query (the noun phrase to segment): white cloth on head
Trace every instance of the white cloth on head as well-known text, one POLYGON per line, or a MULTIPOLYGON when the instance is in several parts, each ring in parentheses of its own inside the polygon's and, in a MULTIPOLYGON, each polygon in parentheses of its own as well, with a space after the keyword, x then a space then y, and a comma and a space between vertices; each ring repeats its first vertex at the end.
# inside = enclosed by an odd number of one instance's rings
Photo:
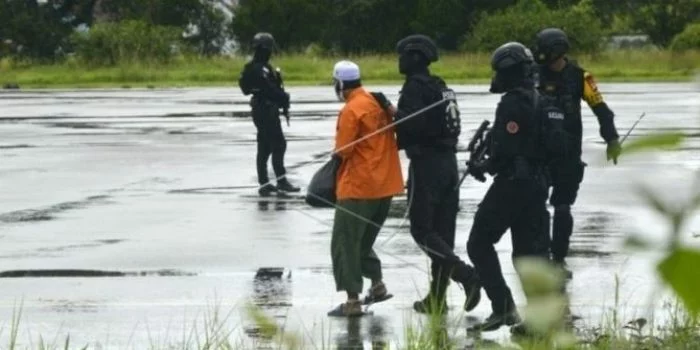
POLYGON ((344 82, 360 80, 360 70, 358 65, 353 62, 347 60, 343 60, 336 63, 334 67, 333 74, 333 78, 344 82))

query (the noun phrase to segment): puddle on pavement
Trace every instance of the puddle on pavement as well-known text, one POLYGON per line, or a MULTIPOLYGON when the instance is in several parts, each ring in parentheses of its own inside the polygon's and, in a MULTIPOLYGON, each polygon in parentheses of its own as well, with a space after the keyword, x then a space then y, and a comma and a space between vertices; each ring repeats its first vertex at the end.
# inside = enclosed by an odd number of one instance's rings
POLYGON ((106 195, 100 195, 96 196, 90 196, 83 200, 61 203, 38 209, 28 209, 0 214, 0 222, 7 223, 16 223, 54 220, 58 214, 69 211, 84 208, 95 205, 108 204, 111 197, 106 195))
POLYGON ((112 271, 100 270, 78 269, 34 269, 32 270, 18 270, 0 271, 0 278, 73 278, 96 277, 186 277, 197 276, 196 273, 171 269, 167 269, 151 271, 112 271))
POLYGON ((252 186, 231 186, 209 187, 195 188, 177 189, 169 190, 168 193, 175 194, 234 194, 240 192, 240 190, 250 190, 254 189, 257 190, 259 186, 254 185, 252 186))
POLYGON ((22 259, 44 257, 55 257, 66 256, 77 250, 82 250, 96 248, 108 245, 117 244, 126 241, 121 239, 106 239, 104 240, 97 240, 93 242, 89 242, 77 244, 65 245, 53 247, 45 247, 39 248, 26 252, 15 252, 8 254, 0 255, 0 259, 22 259))
POLYGON ((19 149, 34 148, 38 146, 27 144, 18 144, 14 145, 0 145, 0 149, 19 149))
POLYGON ((51 127, 61 128, 82 129, 102 129, 107 127, 102 124, 83 122, 58 122, 54 123, 46 124, 46 126, 51 127))

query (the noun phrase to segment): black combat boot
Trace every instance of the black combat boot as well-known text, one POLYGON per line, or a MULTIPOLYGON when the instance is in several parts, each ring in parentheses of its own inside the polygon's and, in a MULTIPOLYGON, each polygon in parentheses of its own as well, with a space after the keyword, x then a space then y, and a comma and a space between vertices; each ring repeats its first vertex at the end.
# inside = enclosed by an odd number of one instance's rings
POLYGON ((514 307, 512 310, 503 312, 494 312, 482 322, 469 330, 483 332, 494 331, 498 329, 504 325, 508 326, 512 326, 518 324, 523 321, 514 307))
POLYGON ((521 322, 512 326, 510 330, 513 337, 518 338, 536 338, 539 336, 538 333, 525 323, 521 322))
POLYGON ((416 312, 426 314, 441 314, 439 315, 447 314, 448 308, 446 301, 446 295, 447 285, 449 281, 440 286, 436 277, 431 282, 430 290, 427 296, 421 300, 414 302, 413 307, 416 312))
POLYGON ((556 258, 552 260, 555 267, 561 270, 566 280, 571 280, 573 275, 572 271, 569 269, 564 259, 558 259, 556 258))
POLYGON ((293 186, 291 183, 290 184, 286 177, 283 177, 278 181, 277 185, 277 189, 280 191, 287 192, 299 192, 301 188, 293 186))
POLYGON ((277 192, 279 190, 275 186, 269 183, 266 184, 261 186, 258 190, 259 195, 263 197, 267 197, 271 195, 273 192, 277 192))
POLYGON ((468 312, 472 311, 479 303, 481 299, 481 286, 477 276, 474 273, 474 277, 469 280, 469 281, 462 283, 464 289, 466 300, 465 298, 464 310, 468 312))
POLYGON ((440 300, 428 294, 424 299, 414 302, 413 308, 416 312, 426 314, 447 314, 448 308, 445 297, 440 300))
POLYGON ((475 325, 468 330, 472 331, 481 332, 495 331, 504 325, 511 326, 522 322, 522 320, 518 313, 513 299, 509 289, 508 288, 502 298, 497 298, 502 302, 494 302, 492 299, 492 314, 479 324, 475 325))

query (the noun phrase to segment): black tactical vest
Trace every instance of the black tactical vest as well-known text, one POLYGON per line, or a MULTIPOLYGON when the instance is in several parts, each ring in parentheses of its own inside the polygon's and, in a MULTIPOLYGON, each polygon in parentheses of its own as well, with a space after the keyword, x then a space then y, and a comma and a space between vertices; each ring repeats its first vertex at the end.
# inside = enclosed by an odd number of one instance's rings
POLYGON ((268 63, 260 63, 252 61, 246 63, 244 67, 238 82, 240 88, 244 95, 257 94, 264 88, 259 85, 259 81, 256 76, 262 75, 262 78, 270 82, 274 85, 281 87, 282 82, 279 73, 268 63))
MULTIPOLYGON (((538 95, 535 89, 522 87, 514 89, 506 93, 509 97, 507 101, 518 106, 508 106, 508 110, 518 110, 523 114, 518 117, 519 122, 510 121, 509 117, 497 109, 496 119, 490 135, 490 149, 492 163, 490 172, 506 177, 517 176, 532 177, 539 173, 544 163, 545 154, 543 147, 542 135, 544 124, 538 105, 538 95)), ((500 103, 505 103, 505 94, 500 103)))
MULTIPOLYGON (((456 98, 456 93, 446 85, 440 77, 417 74, 408 78, 414 80, 420 83, 422 88, 423 103, 426 107, 442 100, 446 102, 442 104, 425 111, 423 116, 416 116, 419 118, 426 118, 430 121, 427 128, 421 137, 421 140, 412 140, 411 144, 454 150, 458 142, 458 138, 461 133, 461 123, 460 114, 456 98)), ((401 100, 399 100, 399 110, 401 107, 401 100)))
POLYGON ((557 107, 565 113, 564 127, 565 131, 569 134, 571 143, 568 148, 570 156, 580 156, 582 144, 582 126, 581 101, 583 97, 584 83, 584 71, 573 62, 570 61, 561 72, 551 72, 546 67, 540 66, 538 77, 539 78, 538 87, 541 94, 551 97, 557 107))
POLYGON ((523 156, 533 163, 541 163, 544 159, 543 137, 546 131, 546 127, 545 120, 541 117, 543 116, 541 98, 535 89, 521 88, 516 88, 513 91, 518 93, 528 104, 532 105, 532 112, 528 119, 528 127, 529 133, 528 137, 522 140, 519 147, 523 156))

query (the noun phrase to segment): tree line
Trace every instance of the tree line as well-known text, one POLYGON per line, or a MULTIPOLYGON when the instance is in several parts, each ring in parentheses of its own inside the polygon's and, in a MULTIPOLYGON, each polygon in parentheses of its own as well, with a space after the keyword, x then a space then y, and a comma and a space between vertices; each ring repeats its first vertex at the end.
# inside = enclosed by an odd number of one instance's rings
POLYGON ((561 27, 568 32, 578 51, 597 52, 610 34, 642 33, 648 35, 652 43, 663 48, 700 48, 700 0, 379 0, 239 0, 235 5, 229 0, 0 0, 0 56, 34 60, 57 61, 72 53, 97 64, 113 64, 126 59, 167 61, 173 54, 182 53, 204 56, 220 55, 235 41, 246 51, 254 34, 260 30, 272 33, 282 51, 303 52, 312 48, 317 53, 383 53, 393 51, 397 40, 409 34, 424 33, 434 38, 442 50, 453 51, 489 51, 506 41, 515 40, 530 44, 534 35, 543 25, 561 27))

